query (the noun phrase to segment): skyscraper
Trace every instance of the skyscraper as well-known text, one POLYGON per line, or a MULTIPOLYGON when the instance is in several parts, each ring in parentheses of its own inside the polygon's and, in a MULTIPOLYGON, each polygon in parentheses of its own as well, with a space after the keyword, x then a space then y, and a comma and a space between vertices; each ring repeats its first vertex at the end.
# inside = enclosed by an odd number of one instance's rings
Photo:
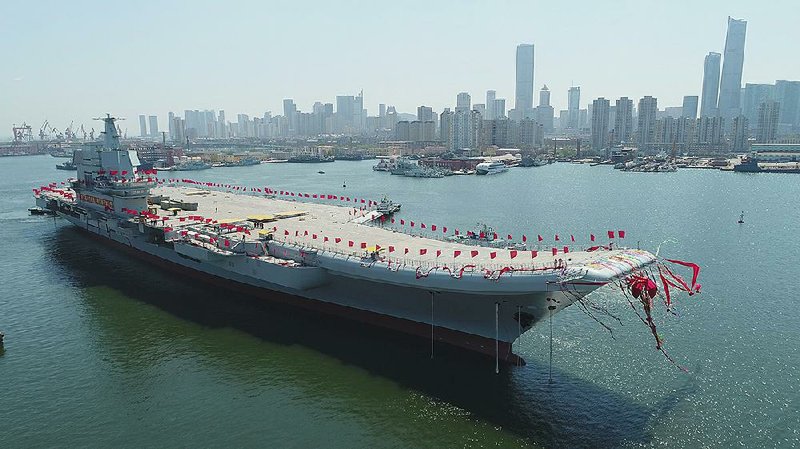
POLYGON ((536 108, 535 113, 535 120, 543 126, 543 131, 549 133, 554 131, 554 109, 550 104, 550 91, 545 84, 540 91, 539 100, 539 104, 536 108))
POLYGON ((592 148, 595 153, 608 149, 608 138, 610 107, 610 101, 601 97, 593 101, 592 106, 592 121, 591 126, 592 148))
POLYGON ((796 128, 800 125, 800 81, 777 80, 775 84, 775 100, 780 103, 780 113, 779 124, 789 128, 793 127, 796 128))
POLYGON ((494 99, 494 108, 493 106, 494 119, 506 118, 506 106, 504 98, 494 99))
POLYGON ((470 111, 471 107, 471 99, 470 95, 466 92, 460 92, 457 96, 457 100, 455 112, 463 111, 467 111, 466 112, 470 111))
POLYGON ((146 116, 144 115, 139 115, 140 135, 140 137, 146 137, 147 135, 147 129, 146 116))
POLYGON ((768 101, 763 103, 759 106, 758 119, 758 124, 756 134, 756 143, 774 143, 776 138, 780 112, 780 104, 776 101, 768 101))
POLYGON ((705 57, 704 64, 704 72, 701 99, 700 117, 716 116, 719 88, 721 55, 715 52, 711 52, 705 57))
POLYGON ((569 88, 568 93, 568 120, 567 127, 574 130, 579 128, 579 116, 580 94, 580 87, 574 86, 569 88))
POLYGON ((494 90, 487 90, 486 95, 486 114, 485 119, 492 120, 496 118, 496 113, 494 107, 495 107, 496 91, 494 90))
POLYGON ((739 115, 733 119, 733 124, 730 136, 731 144, 731 150, 735 152, 744 152, 748 151, 749 123, 748 119, 744 115, 739 115))
POLYGON ((154 137, 158 137, 159 133, 158 122, 157 116, 152 115, 148 117, 149 123, 149 130, 150 136, 154 137))
POLYGON ((764 84, 746 83, 744 91, 743 102, 741 111, 741 115, 744 115, 750 123, 756 124, 758 121, 759 106, 764 102, 776 100, 775 95, 775 85, 769 84, 764 84))
POLYGON ((283 99, 283 113, 287 123, 288 127, 288 131, 285 135, 292 136, 297 133, 297 110, 296 105, 292 99, 283 99))
POLYGON ((688 117, 693 119, 697 118, 698 106, 698 96, 684 96, 683 101, 681 117, 688 117))
POLYGON ((524 118, 532 115, 533 105, 534 79, 534 44, 521 44, 517 46, 516 57, 516 79, 515 102, 514 107, 519 118, 524 118))
POLYGON ((728 17, 728 28, 726 37, 718 106, 720 116, 727 118, 732 118, 740 114, 740 100, 746 29, 747 21, 739 20, 728 17))
POLYGON ((646 149, 647 144, 654 142, 656 120, 656 115, 658 110, 657 103, 657 99, 651 96, 646 96, 641 98, 638 105, 638 128, 637 132, 638 136, 637 142, 640 150, 646 149))

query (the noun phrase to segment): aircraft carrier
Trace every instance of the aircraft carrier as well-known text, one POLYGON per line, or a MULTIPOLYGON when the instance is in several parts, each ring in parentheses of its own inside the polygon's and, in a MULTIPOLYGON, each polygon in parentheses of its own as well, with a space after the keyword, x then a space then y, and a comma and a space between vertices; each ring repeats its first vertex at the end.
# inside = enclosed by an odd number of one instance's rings
POLYGON ((490 355, 499 363, 521 363, 512 350, 514 342, 527 330, 597 289, 657 261, 655 255, 637 249, 600 249, 553 254, 529 250, 488 248, 405 233, 391 227, 374 225, 366 211, 336 202, 280 200, 273 192, 233 190, 211 183, 190 185, 156 179, 154 170, 141 170, 137 152, 120 148, 114 117, 106 116, 102 143, 76 151, 77 177, 60 186, 54 183, 34 190, 37 206, 65 219, 93 237, 154 264, 190 277, 272 301, 279 301, 349 319, 363 321, 430 339, 490 355), (155 207, 155 199, 182 198, 182 207, 155 207))

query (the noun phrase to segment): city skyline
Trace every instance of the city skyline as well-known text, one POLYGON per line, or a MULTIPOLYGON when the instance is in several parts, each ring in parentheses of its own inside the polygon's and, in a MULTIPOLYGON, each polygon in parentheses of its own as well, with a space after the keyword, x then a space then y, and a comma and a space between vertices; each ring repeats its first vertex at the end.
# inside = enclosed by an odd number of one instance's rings
MULTIPOLYGON (((89 124, 88 118, 109 112, 129 118, 128 135, 137 134, 135 119, 140 113, 157 114, 164 130, 167 112, 195 108, 261 115, 266 111, 281 115, 283 99, 292 98, 300 111, 311 111, 314 102, 333 103, 336 97, 364 90, 364 106, 371 115, 378 115, 378 103, 395 105, 398 112, 413 113, 420 104, 430 105, 436 113, 454 105, 455 94, 463 91, 480 100, 492 89, 498 98, 515 98, 515 47, 523 42, 535 45, 534 92, 547 83, 552 93, 551 103, 556 111, 566 109, 568 87, 581 86, 581 109, 600 96, 607 98, 655 96, 663 106, 680 106, 685 95, 701 95, 703 59, 708 52, 724 52, 728 15, 748 20, 746 55, 741 83, 771 83, 779 79, 798 79, 800 62, 778 57, 787 51, 796 29, 788 26, 778 39, 767 31, 787 19, 739 2, 696 5, 705 12, 687 17, 655 4, 645 10, 631 2, 614 11, 631 19, 656 14, 691 28, 690 39, 670 29, 653 26, 645 43, 599 25, 611 15, 585 3, 586 15, 548 5, 511 2, 521 14, 503 14, 506 9, 472 3, 455 12, 445 5, 430 5, 425 21, 414 19, 409 11, 394 5, 356 7, 348 2, 341 9, 365 9, 351 18, 339 18, 342 26, 353 20, 363 33, 383 30, 367 14, 408 20, 408 30, 427 25, 433 31, 453 17, 466 17, 478 20, 500 14, 511 23, 525 23, 498 37, 464 35, 462 42, 443 53, 436 45, 416 45, 417 36, 403 34, 386 42, 395 58, 376 50, 369 38, 356 38, 357 31, 347 32, 351 45, 344 45, 333 29, 313 45, 305 40, 276 39, 275 30, 265 25, 293 19, 307 33, 325 19, 326 4, 312 15, 286 4, 267 12, 255 6, 253 17, 236 17, 238 42, 261 36, 260 41, 273 42, 263 51, 220 64, 209 64, 207 52, 218 55, 239 54, 228 46, 202 47, 208 37, 200 25, 213 22, 221 31, 233 31, 224 20, 235 13, 226 11, 219 18, 204 11, 205 2, 193 2, 185 12, 177 5, 168 5, 153 18, 131 5, 123 5, 123 12, 100 23, 91 22, 83 33, 68 33, 66 19, 81 11, 100 17, 103 8, 96 2, 83 2, 75 9, 34 3, 30 9, 46 17, 59 15, 52 28, 44 30, 4 18, 5 30, 16 37, 1 44, 27 56, 0 69, 1 122, 5 127, 26 121, 36 128, 45 118, 62 127, 73 121, 89 124), (574 20, 574 36, 560 36, 560 27, 546 25, 564 15, 574 20), (198 30, 161 28, 171 20, 197 24, 198 30), (131 18, 140 19, 146 35, 129 29, 131 18), (133 50, 150 47, 164 49, 146 56, 133 50), (534 12, 541 19, 533 23, 519 16, 534 12), (632 49, 638 64, 629 63, 632 49), (105 35, 115 35, 113 40, 96 39, 105 35), (68 46, 71 50, 61 55, 57 50, 68 46), (363 51, 352 50, 354 41, 363 51), (260 17, 265 23, 255 28, 260 17), (51 34, 64 31, 57 39, 51 34), (586 69, 593 64, 598 70, 586 69)), ((516 107, 507 100, 506 110, 516 107)))

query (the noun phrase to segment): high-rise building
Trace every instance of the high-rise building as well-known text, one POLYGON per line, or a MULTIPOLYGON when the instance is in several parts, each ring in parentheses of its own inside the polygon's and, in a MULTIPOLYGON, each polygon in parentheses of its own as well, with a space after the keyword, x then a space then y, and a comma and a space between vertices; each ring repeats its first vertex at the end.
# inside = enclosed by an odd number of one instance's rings
POLYGON ((775 84, 775 95, 774 99, 780 104, 780 112, 779 125, 782 127, 793 128, 796 132, 800 126, 800 81, 777 80, 775 84))
POLYGON ((495 90, 487 90, 486 95, 486 112, 485 119, 490 120, 496 119, 497 115, 494 109, 495 106, 496 92, 495 90))
POLYGON ((614 143, 626 143, 631 141, 633 137, 633 101, 627 97, 622 97, 616 100, 614 130, 614 143))
POLYGON ((146 137, 147 135, 147 129, 146 116, 144 115, 139 115, 140 135, 140 137, 146 137))
POLYGON ((434 121, 434 115, 433 111, 431 107, 423 106, 419 106, 417 109, 417 120, 423 122, 430 121, 434 121))
POLYGON ((152 115, 148 117, 149 125, 149 132, 150 136, 154 137, 158 137, 159 135, 158 121, 157 116, 152 115))
POLYGON ((638 104, 638 116, 637 141, 639 149, 646 149, 648 144, 654 142, 656 119, 656 115, 658 110, 657 103, 657 99, 651 96, 646 96, 641 98, 638 104))
POLYGON ((707 116, 698 118, 695 133, 695 142, 698 148, 704 151, 712 151, 721 149, 724 145, 724 125, 725 121, 722 117, 716 116, 707 116))
POLYGON ((539 102, 539 106, 550 106, 550 92, 547 86, 545 84, 541 90, 540 89, 539 102))
POLYGON ((718 105, 719 115, 725 118, 732 118, 740 114, 740 100, 746 29, 747 21, 739 20, 728 17, 728 28, 726 37, 718 105))
POLYGON ((717 116, 717 106, 719 90, 721 60, 721 55, 715 52, 711 52, 705 57, 704 64, 704 72, 701 99, 700 117, 717 116))
POLYGON ((568 93, 568 120, 567 127, 574 130, 579 128, 580 100, 580 87, 574 86, 569 88, 568 93))
POLYGON ((453 143, 453 119, 454 113, 447 107, 440 115, 439 140, 443 142, 448 150, 452 150, 455 149, 453 143))
POLYGON ((688 117, 694 119, 697 117, 699 96, 684 96, 683 99, 681 117, 688 117))
POLYGON ((748 119, 744 115, 739 115, 733 119, 733 124, 730 136, 731 146, 732 151, 739 153, 748 151, 749 123, 748 119))
POLYGON ((533 108, 534 76, 534 44, 521 44, 517 46, 516 55, 516 73, 515 108, 519 117, 524 118, 532 116, 533 108))
POLYGON ((609 132, 610 101, 601 97, 594 100, 592 104, 592 121, 591 126, 592 148, 595 153, 607 150, 609 146, 608 136, 609 132))
POLYGON ((776 139, 778 126, 780 115, 780 103, 776 101, 768 101, 763 103, 759 106, 758 117, 758 123, 756 133, 756 143, 774 143, 776 139))
POLYGON ((174 121, 175 115, 173 112, 169 112, 168 115, 168 128, 169 136, 170 140, 174 141, 176 136, 175 129, 175 125, 174 121))
POLYGON ((758 118, 759 108, 762 103, 775 100, 775 85, 769 84, 762 84, 746 83, 744 90, 741 115, 745 116, 750 123, 758 123, 758 118))
POLYGON ((283 114, 285 118, 288 125, 288 132, 285 134, 288 136, 293 136, 298 134, 297 108, 296 105, 292 99, 283 99, 283 114))
POLYGON ((459 109, 455 113, 453 117, 452 129, 453 139, 453 150, 459 150, 473 147, 473 134, 472 111, 459 109))
POLYGON ((461 92, 457 94, 456 112, 460 111, 464 111, 466 112, 470 111, 471 107, 471 98, 468 92, 461 92))
POLYGON ((495 119, 506 118, 506 101, 504 98, 494 99, 494 104, 493 111, 495 119))
POLYGON ((480 116, 485 118, 486 114, 486 105, 484 104, 475 103, 472 107, 472 110, 477 112, 482 115, 480 116))

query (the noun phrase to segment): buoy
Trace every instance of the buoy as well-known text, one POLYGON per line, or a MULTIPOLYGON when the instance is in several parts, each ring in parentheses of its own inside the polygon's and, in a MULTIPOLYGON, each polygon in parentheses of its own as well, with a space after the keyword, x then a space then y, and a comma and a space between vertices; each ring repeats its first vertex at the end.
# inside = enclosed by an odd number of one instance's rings
POLYGON ((0 347, 2 347, 4 343, 4 333, 2 332, 0 332, 0 347))
POLYGON ((740 217, 738 221, 739 224, 743 224, 744 222, 744 212, 742 211, 740 215, 740 217))

